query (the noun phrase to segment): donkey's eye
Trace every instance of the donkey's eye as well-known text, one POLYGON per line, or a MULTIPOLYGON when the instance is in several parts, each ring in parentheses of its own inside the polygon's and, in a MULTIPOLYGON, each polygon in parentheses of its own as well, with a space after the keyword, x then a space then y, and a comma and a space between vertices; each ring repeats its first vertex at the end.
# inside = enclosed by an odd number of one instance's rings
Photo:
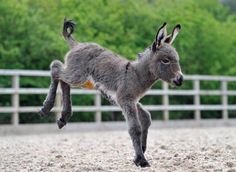
POLYGON ((160 61, 164 64, 169 64, 170 62, 170 60, 166 59, 164 59, 160 61))

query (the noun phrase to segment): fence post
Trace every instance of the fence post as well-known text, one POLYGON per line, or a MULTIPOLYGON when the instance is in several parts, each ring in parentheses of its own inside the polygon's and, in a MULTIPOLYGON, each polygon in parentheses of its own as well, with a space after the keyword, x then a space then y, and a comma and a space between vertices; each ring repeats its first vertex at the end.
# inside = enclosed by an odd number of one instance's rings
POLYGON ((101 96, 100 92, 98 92, 95 94, 95 98, 94 101, 96 110, 95 115, 95 122, 97 123, 101 123, 102 119, 101 118, 101 96))
POLYGON ((200 104, 200 82, 197 78, 197 80, 194 80, 194 89, 195 93, 194 98, 195 112, 194 116, 195 120, 199 121, 201 119, 200 104))
POLYGON ((228 120, 228 103, 227 88, 227 81, 223 80, 221 83, 222 98, 222 103, 223 107, 222 116, 223 120, 228 120))
POLYGON ((163 82, 163 85, 162 85, 164 93, 166 93, 163 95, 163 99, 164 111, 163 109, 164 117, 164 121, 168 121, 169 119, 169 103, 168 88, 168 84, 165 82, 163 82))
POLYGON ((19 125, 19 85, 20 85, 19 81, 20 83, 19 79, 19 75, 14 75, 12 78, 12 87, 14 90, 14 95, 13 93, 11 99, 13 110, 14 108, 14 111, 12 115, 12 124, 15 126, 19 125))

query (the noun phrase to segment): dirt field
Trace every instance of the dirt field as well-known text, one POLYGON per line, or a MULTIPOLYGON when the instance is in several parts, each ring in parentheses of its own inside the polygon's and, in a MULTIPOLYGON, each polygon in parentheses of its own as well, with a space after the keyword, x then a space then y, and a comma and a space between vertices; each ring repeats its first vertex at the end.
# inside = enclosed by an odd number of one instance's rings
POLYGON ((181 172, 188 171, 223 171, 236 172, 236 128, 205 128, 201 129, 171 129, 151 130, 149 136, 146 157, 149 161, 152 167, 143 169, 136 167, 132 161, 134 153, 128 133, 125 131, 74 133, 52 134, 9 136, 0 136, 0 171, 52 171, 56 172, 66 171, 71 172, 76 171, 80 172, 87 171, 120 171, 124 172, 141 171, 161 172, 168 171, 177 171, 181 172))

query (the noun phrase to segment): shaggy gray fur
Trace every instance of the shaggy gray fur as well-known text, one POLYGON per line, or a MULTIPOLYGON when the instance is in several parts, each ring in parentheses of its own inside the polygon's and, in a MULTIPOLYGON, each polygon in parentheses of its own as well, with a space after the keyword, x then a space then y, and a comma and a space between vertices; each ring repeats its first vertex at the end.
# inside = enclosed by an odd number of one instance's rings
POLYGON ((57 87, 59 82, 60 82, 62 90, 63 108, 61 117, 58 121, 58 127, 61 128, 67 123, 72 113, 71 109, 70 86, 74 84, 82 84, 89 80, 93 82, 96 89, 101 90, 112 103, 116 103, 122 110, 127 122, 129 134, 130 134, 135 151, 135 157, 134 162, 137 166, 146 167, 150 166, 144 155, 146 148, 148 129, 151 124, 151 120, 150 113, 143 108, 139 101, 144 95, 147 90, 159 79, 163 80, 173 85, 179 86, 182 84, 183 78, 180 67, 178 54, 171 44, 174 40, 180 29, 180 25, 177 25, 169 36, 166 35, 166 22, 161 26, 157 33, 155 40, 150 47, 146 49, 143 53, 139 53, 137 60, 131 62, 124 58, 110 51, 95 43, 79 43, 74 40, 71 34, 74 30, 74 22, 65 20, 63 28, 63 34, 70 47, 70 50, 65 57, 65 61, 64 65, 61 61, 56 60, 51 63, 51 76, 52 80, 47 97, 40 112, 42 116, 47 116, 54 104, 57 87))

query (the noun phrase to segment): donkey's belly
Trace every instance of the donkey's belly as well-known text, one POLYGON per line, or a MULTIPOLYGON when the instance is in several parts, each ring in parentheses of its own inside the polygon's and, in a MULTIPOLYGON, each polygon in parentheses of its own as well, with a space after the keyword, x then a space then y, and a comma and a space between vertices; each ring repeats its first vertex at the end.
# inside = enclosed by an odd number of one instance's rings
POLYGON ((108 90, 105 86, 100 83, 95 83, 95 88, 101 92, 104 98, 105 98, 112 104, 117 104, 117 101, 116 92, 112 90, 108 90))

